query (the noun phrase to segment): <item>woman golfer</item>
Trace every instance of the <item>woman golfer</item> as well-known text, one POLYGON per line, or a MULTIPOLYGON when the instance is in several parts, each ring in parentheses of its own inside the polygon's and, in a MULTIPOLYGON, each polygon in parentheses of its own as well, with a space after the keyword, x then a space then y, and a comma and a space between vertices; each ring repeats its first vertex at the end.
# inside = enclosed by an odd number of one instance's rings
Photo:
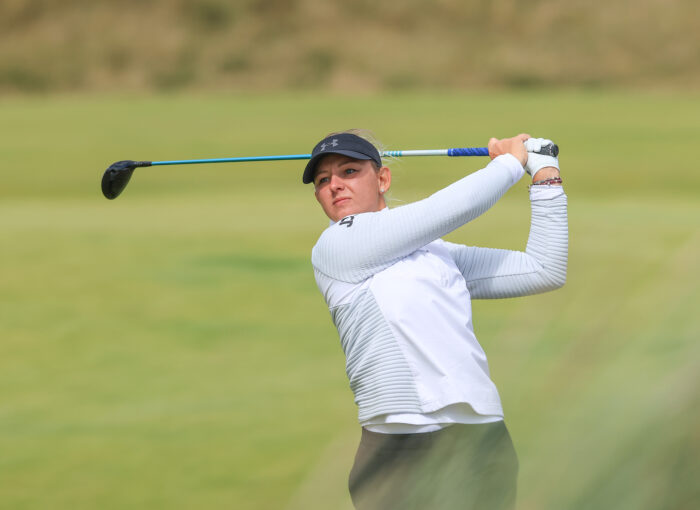
POLYGON ((391 186, 391 174, 373 143, 353 131, 329 135, 317 144, 303 174, 304 183, 313 183, 317 200, 332 223, 320 237, 311 254, 316 281, 328 305, 346 357, 346 370, 359 412, 362 434, 348 486, 356 509, 472 509, 497 510, 514 508, 518 461, 504 422, 499 394, 490 377, 486 356, 474 335, 470 299, 521 296, 553 290, 565 283, 568 244, 567 200, 561 185, 557 158, 538 153, 550 141, 522 135, 506 139, 490 139, 488 146, 492 161, 485 167, 423 200, 389 210, 383 197, 391 186), (524 252, 456 245, 439 239, 485 212, 527 172, 534 178, 530 188, 531 222, 529 239, 524 252))

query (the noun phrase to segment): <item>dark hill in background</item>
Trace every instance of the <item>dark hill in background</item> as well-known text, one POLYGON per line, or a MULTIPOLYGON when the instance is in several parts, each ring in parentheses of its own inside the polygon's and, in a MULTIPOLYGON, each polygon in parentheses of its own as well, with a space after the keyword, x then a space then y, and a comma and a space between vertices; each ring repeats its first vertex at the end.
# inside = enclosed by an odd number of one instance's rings
POLYGON ((692 0, 614 0, 607 2, 544 0, 457 0, 382 2, 366 0, 343 1, 299 0, 1 0, 0 5, 0 91, 99 91, 185 89, 278 90, 301 89, 364 91, 406 89, 464 89, 494 87, 519 88, 553 86, 689 89, 700 84, 700 22, 692 0))

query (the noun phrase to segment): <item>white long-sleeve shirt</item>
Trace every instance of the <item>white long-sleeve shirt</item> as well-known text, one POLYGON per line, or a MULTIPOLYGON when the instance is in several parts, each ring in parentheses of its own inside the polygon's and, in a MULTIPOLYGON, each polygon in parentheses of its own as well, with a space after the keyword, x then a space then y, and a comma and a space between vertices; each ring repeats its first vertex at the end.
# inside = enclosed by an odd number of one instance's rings
POLYGON ((346 369, 359 411, 359 423, 369 427, 390 423, 406 424, 416 429, 455 422, 469 423, 482 416, 484 422, 502 418, 503 412, 497 390, 490 378, 486 357, 473 332, 471 313, 471 298, 513 297, 548 291, 561 286, 565 282, 568 245, 566 197, 561 187, 533 187, 530 192, 532 215, 530 235, 525 252, 463 246, 442 241, 441 237, 485 212, 525 173, 516 157, 505 155, 495 159, 485 168, 468 176, 423 200, 390 210, 353 215, 334 224, 324 231, 311 254, 317 283, 328 305, 346 356, 346 369))

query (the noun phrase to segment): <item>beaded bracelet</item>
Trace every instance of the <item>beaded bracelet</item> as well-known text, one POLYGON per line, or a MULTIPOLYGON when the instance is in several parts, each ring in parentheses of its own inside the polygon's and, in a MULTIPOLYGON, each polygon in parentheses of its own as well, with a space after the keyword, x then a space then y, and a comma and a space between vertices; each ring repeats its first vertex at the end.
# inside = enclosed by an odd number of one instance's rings
POLYGON ((562 184, 562 179, 559 177, 555 177, 533 182, 532 184, 533 186, 538 185, 562 184))

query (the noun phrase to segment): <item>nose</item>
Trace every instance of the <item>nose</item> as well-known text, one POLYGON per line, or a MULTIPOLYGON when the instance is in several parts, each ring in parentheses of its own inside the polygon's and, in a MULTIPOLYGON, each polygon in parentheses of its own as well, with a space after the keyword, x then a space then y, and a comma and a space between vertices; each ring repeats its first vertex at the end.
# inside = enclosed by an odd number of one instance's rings
POLYGON ((335 174, 334 173, 331 177, 330 184, 330 188, 335 191, 344 189, 344 184, 343 179, 339 176, 335 174))

